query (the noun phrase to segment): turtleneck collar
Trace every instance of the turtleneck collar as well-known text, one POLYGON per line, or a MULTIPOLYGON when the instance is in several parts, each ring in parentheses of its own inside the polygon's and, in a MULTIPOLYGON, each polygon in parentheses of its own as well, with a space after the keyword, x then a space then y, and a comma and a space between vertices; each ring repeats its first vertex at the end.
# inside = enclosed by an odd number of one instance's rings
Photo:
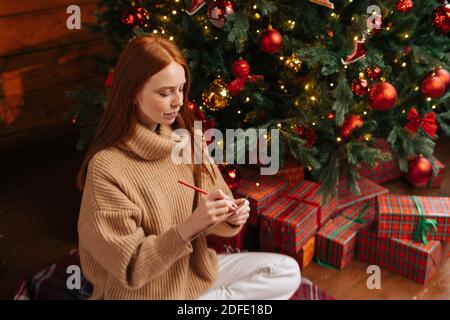
POLYGON ((133 152, 143 159, 149 160, 153 160, 164 157, 169 156, 176 144, 182 140, 179 136, 174 134, 173 139, 172 138, 173 129, 170 125, 159 124, 157 129, 153 131, 138 121, 135 125, 135 130, 130 139, 118 146, 127 149, 133 152))

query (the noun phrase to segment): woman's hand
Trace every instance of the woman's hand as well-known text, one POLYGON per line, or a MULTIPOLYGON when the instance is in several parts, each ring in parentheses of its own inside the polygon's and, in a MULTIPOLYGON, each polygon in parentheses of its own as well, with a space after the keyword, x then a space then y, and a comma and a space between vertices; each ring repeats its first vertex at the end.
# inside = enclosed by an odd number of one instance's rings
POLYGON ((205 198, 200 201, 198 206, 189 218, 184 221, 177 226, 178 233, 182 239, 188 242, 197 234, 220 220, 224 215, 233 210, 237 209, 237 205, 232 200, 227 197, 223 191, 218 189, 208 194, 205 198))
POLYGON ((250 209, 249 202, 247 199, 243 198, 240 199, 236 199, 234 203, 239 205, 239 207, 236 211, 236 214, 231 215, 230 217, 226 219, 227 222, 235 226, 239 226, 245 224, 249 216, 250 209))

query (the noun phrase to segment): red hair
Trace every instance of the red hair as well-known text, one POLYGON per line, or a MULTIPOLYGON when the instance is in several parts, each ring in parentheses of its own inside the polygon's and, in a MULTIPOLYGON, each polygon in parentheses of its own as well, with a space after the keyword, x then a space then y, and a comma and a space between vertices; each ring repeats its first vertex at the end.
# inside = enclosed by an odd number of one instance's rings
MULTIPOLYGON (((94 137, 89 147, 77 177, 77 186, 81 192, 84 187, 89 162, 97 152, 119 144, 133 136, 137 119, 137 107, 134 103, 134 99, 149 78, 163 69, 173 62, 180 64, 185 70, 186 83, 184 87, 184 100, 177 123, 179 128, 188 129, 191 137, 191 149, 194 150, 194 138, 193 126, 195 118, 193 113, 188 107, 188 98, 190 87, 190 75, 188 65, 182 51, 172 42, 158 35, 148 35, 135 38, 126 45, 121 54, 114 69, 114 79, 107 98, 106 106, 98 124, 94 137)), ((201 170, 201 165, 194 164, 194 179, 198 186, 201 170)), ((211 174, 207 168, 206 171, 211 174)))

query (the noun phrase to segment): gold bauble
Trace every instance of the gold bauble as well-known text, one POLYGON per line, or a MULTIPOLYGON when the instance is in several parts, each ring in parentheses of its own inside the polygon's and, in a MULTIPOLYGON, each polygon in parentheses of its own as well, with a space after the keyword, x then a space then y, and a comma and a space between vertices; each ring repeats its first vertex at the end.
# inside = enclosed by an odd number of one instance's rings
POLYGON ((220 110, 224 109, 230 105, 231 100, 231 96, 226 84, 224 80, 220 79, 215 79, 208 89, 205 90, 202 94, 202 102, 209 110, 214 111, 220 110))

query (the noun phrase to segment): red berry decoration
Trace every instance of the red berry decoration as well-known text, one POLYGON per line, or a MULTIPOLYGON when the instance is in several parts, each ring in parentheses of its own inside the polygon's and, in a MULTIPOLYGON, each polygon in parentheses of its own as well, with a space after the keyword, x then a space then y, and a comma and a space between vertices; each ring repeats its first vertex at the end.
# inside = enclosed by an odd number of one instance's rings
POLYGON ((374 67, 367 67, 366 70, 366 74, 368 78, 374 81, 379 79, 380 78, 382 73, 382 69, 380 67, 376 66, 374 67))
POLYGON ((443 83, 444 81, 445 86, 447 91, 450 87, 450 73, 446 70, 442 68, 439 68, 434 71, 434 73, 435 75, 440 78, 443 83))
POLYGON ((142 7, 130 7, 123 12, 122 17, 122 24, 129 27, 138 27, 143 28, 147 27, 149 19, 149 15, 146 9, 142 7))
POLYGON ((249 75, 250 71, 250 67, 249 63, 246 60, 240 59, 232 63, 231 69, 233 74, 237 77, 246 77, 249 75))
POLYGON ((434 98, 438 98, 442 96, 445 92, 446 86, 444 82, 437 76, 430 75, 422 83, 421 90, 423 94, 427 97, 434 98))
POLYGON ((409 162, 409 167, 407 175, 407 180, 414 184, 422 184, 427 183, 430 179, 432 175, 432 166, 430 161, 426 158, 422 156, 419 156, 409 162))
POLYGON ((367 80, 363 78, 359 78, 352 81, 351 89, 354 94, 358 96, 364 96, 368 91, 368 82, 367 80))
POLYGON ((260 50, 266 53, 271 54, 278 52, 282 46, 282 35, 275 29, 270 26, 269 27, 269 28, 263 31, 260 36, 260 50))
POLYGON ((300 125, 296 125, 296 131, 300 138, 306 140, 306 146, 309 147, 313 147, 316 141, 316 135, 314 130, 309 128, 306 128, 300 125))
POLYGON ((412 10, 412 9, 414 6, 414 4, 412 0, 398 0, 396 4, 396 8, 399 13, 405 14, 412 10))
POLYGON ((110 88, 112 86, 113 80, 113 72, 111 72, 113 71, 109 72, 104 82, 104 86, 107 88, 110 88))
POLYGON ((241 182, 241 178, 238 169, 235 165, 229 164, 219 164, 218 166, 224 180, 232 192, 236 190, 239 186, 241 182))
POLYGON ((389 110, 393 108, 397 101, 397 92, 394 86, 387 82, 382 82, 373 85, 370 91, 368 96, 369 100, 369 105, 375 110, 384 112, 389 110))
POLYGON ((355 129, 363 126, 363 121, 361 117, 357 115, 349 114, 351 115, 347 115, 342 126, 340 134, 342 138, 348 138, 355 129))
POLYGON ((444 4, 439 6, 433 11, 432 16, 432 24, 440 31, 444 33, 446 33, 450 32, 450 4, 444 4))

